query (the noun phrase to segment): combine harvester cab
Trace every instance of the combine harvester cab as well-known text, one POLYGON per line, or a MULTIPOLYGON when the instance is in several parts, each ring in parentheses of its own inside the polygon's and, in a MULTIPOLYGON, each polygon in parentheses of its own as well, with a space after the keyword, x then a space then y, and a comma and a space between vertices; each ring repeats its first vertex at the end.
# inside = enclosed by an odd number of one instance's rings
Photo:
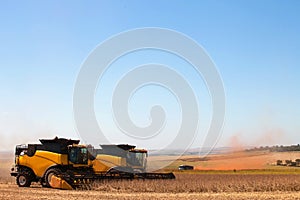
POLYGON ((136 178, 147 179, 175 179, 174 173, 146 173, 147 151, 142 149, 140 150, 131 145, 101 145, 102 149, 95 149, 89 145, 80 145, 78 140, 65 139, 57 137, 53 139, 41 139, 39 144, 17 145, 15 153, 15 166, 11 172, 11 176, 16 176, 16 181, 19 187, 29 187, 32 182, 40 182, 42 186, 63 189, 74 189, 90 183, 91 181, 105 179, 132 179, 136 178))

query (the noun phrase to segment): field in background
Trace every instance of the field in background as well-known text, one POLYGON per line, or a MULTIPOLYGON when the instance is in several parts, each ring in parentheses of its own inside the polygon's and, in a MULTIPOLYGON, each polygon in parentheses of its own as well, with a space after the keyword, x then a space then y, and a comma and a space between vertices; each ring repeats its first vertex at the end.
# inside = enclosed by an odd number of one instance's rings
MULTIPOLYGON (((147 180, 117 181, 106 181, 94 183, 89 190, 65 191, 46 188, 42 188, 39 184, 34 184, 29 188, 20 188, 16 186, 14 178, 10 177, 10 169, 13 162, 13 154, 0 154, 0 199, 68 199, 80 199, 85 198, 86 200, 95 199, 196 199, 300 199, 300 168, 292 167, 274 166, 277 160, 293 159, 300 158, 300 152, 279 153, 259 152, 236 152, 234 153, 214 155, 209 156, 204 159, 196 156, 183 156, 165 169, 165 171, 174 171, 176 175, 176 180, 147 180), (177 167, 182 164, 186 164, 195 166, 197 170, 189 171, 178 171, 177 167)), ((150 158, 152 164, 158 162, 164 162, 173 158, 169 156, 156 156, 150 158)))
MULTIPOLYGON (((223 154, 212 155, 202 158, 196 155, 187 155, 183 156, 165 168, 172 170, 176 170, 180 164, 190 165, 194 166, 196 170, 236 170, 271 169, 282 169, 278 166, 275 166, 277 160, 294 160, 300 158, 300 151, 296 152, 280 152, 258 151, 249 151, 251 152, 243 151, 238 151, 240 152, 235 152, 223 154)), ((175 160, 173 156, 155 156, 150 158, 150 165, 154 166, 163 163, 167 163, 171 160, 175 160)), ((286 167, 282 168, 287 169, 286 167)))

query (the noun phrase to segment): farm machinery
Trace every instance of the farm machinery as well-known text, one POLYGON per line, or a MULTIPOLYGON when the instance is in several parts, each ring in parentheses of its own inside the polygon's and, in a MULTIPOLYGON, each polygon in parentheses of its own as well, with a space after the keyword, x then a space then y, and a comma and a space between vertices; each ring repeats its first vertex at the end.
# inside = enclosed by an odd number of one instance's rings
POLYGON ((80 140, 75 140, 55 137, 54 139, 40 139, 41 144, 16 145, 15 154, 15 165, 12 169, 11 176, 15 176, 18 187, 29 187, 32 182, 40 182, 43 187, 48 187, 62 189, 74 189, 90 183, 96 180, 111 179, 175 179, 174 173, 160 173, 146 172, 147 154, 147 150, 143 149, 137 149, 132 145, 123 144, 117 145, 100 145, 102 149, 96 149, 92 146, 79 144, 80 140))

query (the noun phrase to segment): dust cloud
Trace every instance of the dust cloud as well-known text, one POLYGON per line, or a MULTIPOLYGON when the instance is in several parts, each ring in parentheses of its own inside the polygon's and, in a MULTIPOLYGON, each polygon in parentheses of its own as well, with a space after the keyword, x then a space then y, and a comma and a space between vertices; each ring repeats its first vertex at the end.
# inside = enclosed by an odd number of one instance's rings
POLYGON ((15 145, 19 144, 38 143, 39 138, 55 138, 55 131, 46 124, 34 122, 23 117, 15 115, 1 115, 0 118, 0 152, 13 152, 15 148, 15 145))
POLYGON ((287 138, 286 139, 286 134, 284 130, 280 128, 273 128, 271 129, 263 130, 259 133, 252 133, 243 132, 241 131, 235 134, 234 134, 228 138, 225 144, 226 147, 230 147, 233 151, 237 151, 242 150, 246 148, 253 147, 268 146, 281 145, 289 142, 287 138))
POLYGON ((228 147, 230 147, 230 151, 226 154, 213 156, 207 162, 203 162, 202 165, 197 166, 196 169, 201 170, 219 170, 258 169, 262 169, 271 163, 276 161, 278 153, 260 152, 250 152, 244 151, 245 149, 263 146, 268 146, 279 145, 286 141, 285 136, 285 130, 278 128, 274 128, 272 129, 264 130, 259 134, 253 134, 249 135, 242 131, 235 134, 228 138, 226 145, 228 147))

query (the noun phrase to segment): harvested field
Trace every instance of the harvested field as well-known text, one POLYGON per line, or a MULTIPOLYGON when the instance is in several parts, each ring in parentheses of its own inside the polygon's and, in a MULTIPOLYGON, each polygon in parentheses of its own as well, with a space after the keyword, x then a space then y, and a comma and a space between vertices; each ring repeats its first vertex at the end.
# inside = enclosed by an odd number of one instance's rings
POLYGON ((300 175, 285 174, 279 174, 275 175, 269 174, 250 174, 252 175, 244 174, 176 174, 176 180, 144 180, 122 181, 108 181, 96 183, 93 186, 93 190, 113 192, 119 191, 124 192, 148 192, 171 193, 196 193, 209 192, 213 193, 232 192, 269 192, 280 191, 285 192, 287 191, 296 192, 300 191, 300 175))
POLYGON ((257 192, 251 193, 247 192, 243 193, 238 193, 234 192, 230 193, 152 193, 154 192, 147 193, 137 192, 139 193, 121 192, 116 192, 94 191, 68 191, 58 190, 39 188, 18 188, 14 186, 0 184, 0 199, 7 200, 15 199, 16 200, 25 200, 29 199, 33 200, 37 200, 44 199, 42 200, 66 199, 70 200, 83 199, 87 200, 102 199, 143 199, 169 199, 174 200, 183 199, 194 199, 205 200, 209 199, 222 200, 226 199, 237 200, 256 199, 263 200, 275 199, 282 200, 291 200, 300 198, 300 194, 296 192, 257 192))
POLYGON ((18 188, 14 183, 4 184, 0 184, 0 199, 6 200, 14 199, 18 200, 33 199, 84 199, 88 200, 95 199, 180 199, 266 199, 300 199, 300 175, 276 175, 260 174, 256 175, 228 174, 178 174, 176 180, 158 180, 106 181, 94 183, 91 190, 84 190, 68 191, 44 188, 38 185, 34 185, 29 188, 18 188))

